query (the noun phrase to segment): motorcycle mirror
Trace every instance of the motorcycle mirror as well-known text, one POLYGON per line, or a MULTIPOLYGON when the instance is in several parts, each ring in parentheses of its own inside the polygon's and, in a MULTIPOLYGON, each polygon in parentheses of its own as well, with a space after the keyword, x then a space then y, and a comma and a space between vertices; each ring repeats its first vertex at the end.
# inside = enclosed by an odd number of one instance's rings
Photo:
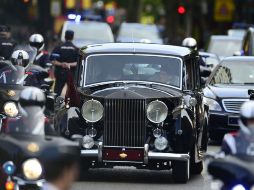
POLYGON ((51 88, 54 82, 51 78, 45 78, 44 80, 45 84, 49 85, 51 88))
POLYGON ((46 84, 42 84, 41 87, 42 90, 45 91, 49 91, 50 89, 50 85, 46 84))

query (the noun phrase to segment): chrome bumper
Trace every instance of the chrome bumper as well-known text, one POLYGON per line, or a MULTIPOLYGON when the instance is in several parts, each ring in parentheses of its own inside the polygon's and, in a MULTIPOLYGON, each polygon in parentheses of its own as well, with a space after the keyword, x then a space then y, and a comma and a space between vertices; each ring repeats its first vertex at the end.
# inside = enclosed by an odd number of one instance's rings
MULTIPOLYGON (((185 154, 169 153, 154 152, 148 151, 148 154, 145 154, 144 159, 144 163, 147 164, 149 160, 157 160, 174 161, 189 161, 190 159, 190 158, 189 154, 185 154)), ((100 151, 96 149, 97 150, 81 150, 81 156, 87 158, 98 158, 100 162, 102 159, 102 154, 99 154, 100 151)))

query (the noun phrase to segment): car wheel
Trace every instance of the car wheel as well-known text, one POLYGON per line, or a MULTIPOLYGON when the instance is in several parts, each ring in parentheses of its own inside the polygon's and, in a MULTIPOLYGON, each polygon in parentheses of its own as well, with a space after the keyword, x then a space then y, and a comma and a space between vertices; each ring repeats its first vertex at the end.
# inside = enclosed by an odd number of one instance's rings
POLYGON ((172 164, 172 175, 174 182, 179 183, 186 183, 189 179, 190 174, 189 167, 189 162, 183 161, 173 161, 172 164))

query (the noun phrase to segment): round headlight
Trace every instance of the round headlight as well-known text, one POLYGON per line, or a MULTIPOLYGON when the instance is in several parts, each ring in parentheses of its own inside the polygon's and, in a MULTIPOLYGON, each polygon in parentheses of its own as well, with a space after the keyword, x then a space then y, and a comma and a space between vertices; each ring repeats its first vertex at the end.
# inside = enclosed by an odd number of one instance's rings
POLYGON ((39 161, 37 160, 39 159, 29 159, 24 162, 22 167, 24 176, 29 180, 35 180, 39 178, 41 176, 42 172, 42 167, 39 161))
POLYGON ((168 114, 168 109, 166 105, 166 104, 161 101, 155 100, 157 101, 153 101, 148 104, 147 111, 147 117, 151 122, 155 123, 159 123, 163 122, 166 118, 168 114))
POLYGON ((160 151, 162 151, 166 149, 168 145, 168 140, 164 137, 158 137, 160 138, 156 138, 154 142, 155 148, 160 151))
POLYGON ((99 101, 95 100, 89 100, 87 101, 83 104, 81 112, 82 112, 82 115, 86 121, 91 122, 96 122, 100 120, 103 116, 103 110, 104 110, 103 106, 99 101))
POLYGON ((16 104, 13 102, 8 102, 4 104, 4 111, 7 116, 12 117, 16 117, 18 114, 18 110, 16 104))

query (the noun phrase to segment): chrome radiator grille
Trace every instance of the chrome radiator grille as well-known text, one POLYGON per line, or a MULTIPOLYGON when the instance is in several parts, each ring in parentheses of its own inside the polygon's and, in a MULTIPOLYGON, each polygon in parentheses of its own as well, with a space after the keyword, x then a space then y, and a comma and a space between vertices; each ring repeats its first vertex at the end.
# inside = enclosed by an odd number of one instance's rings
POLYGON ((146 114, 146 107, 145 100, 141 99, 106 99, 105 102, 104 128, 104 146, 113 146, 136 147, 143 147, 144 145, 145 128, 146 114))
POLYGON ((242 104, 246 101, 248 101, 248 99, 224 99, 223 101, 222 99, 223 106, 225 110, 225 111, 234 113, 238 113, 240 112, 240 108, 242 104))

